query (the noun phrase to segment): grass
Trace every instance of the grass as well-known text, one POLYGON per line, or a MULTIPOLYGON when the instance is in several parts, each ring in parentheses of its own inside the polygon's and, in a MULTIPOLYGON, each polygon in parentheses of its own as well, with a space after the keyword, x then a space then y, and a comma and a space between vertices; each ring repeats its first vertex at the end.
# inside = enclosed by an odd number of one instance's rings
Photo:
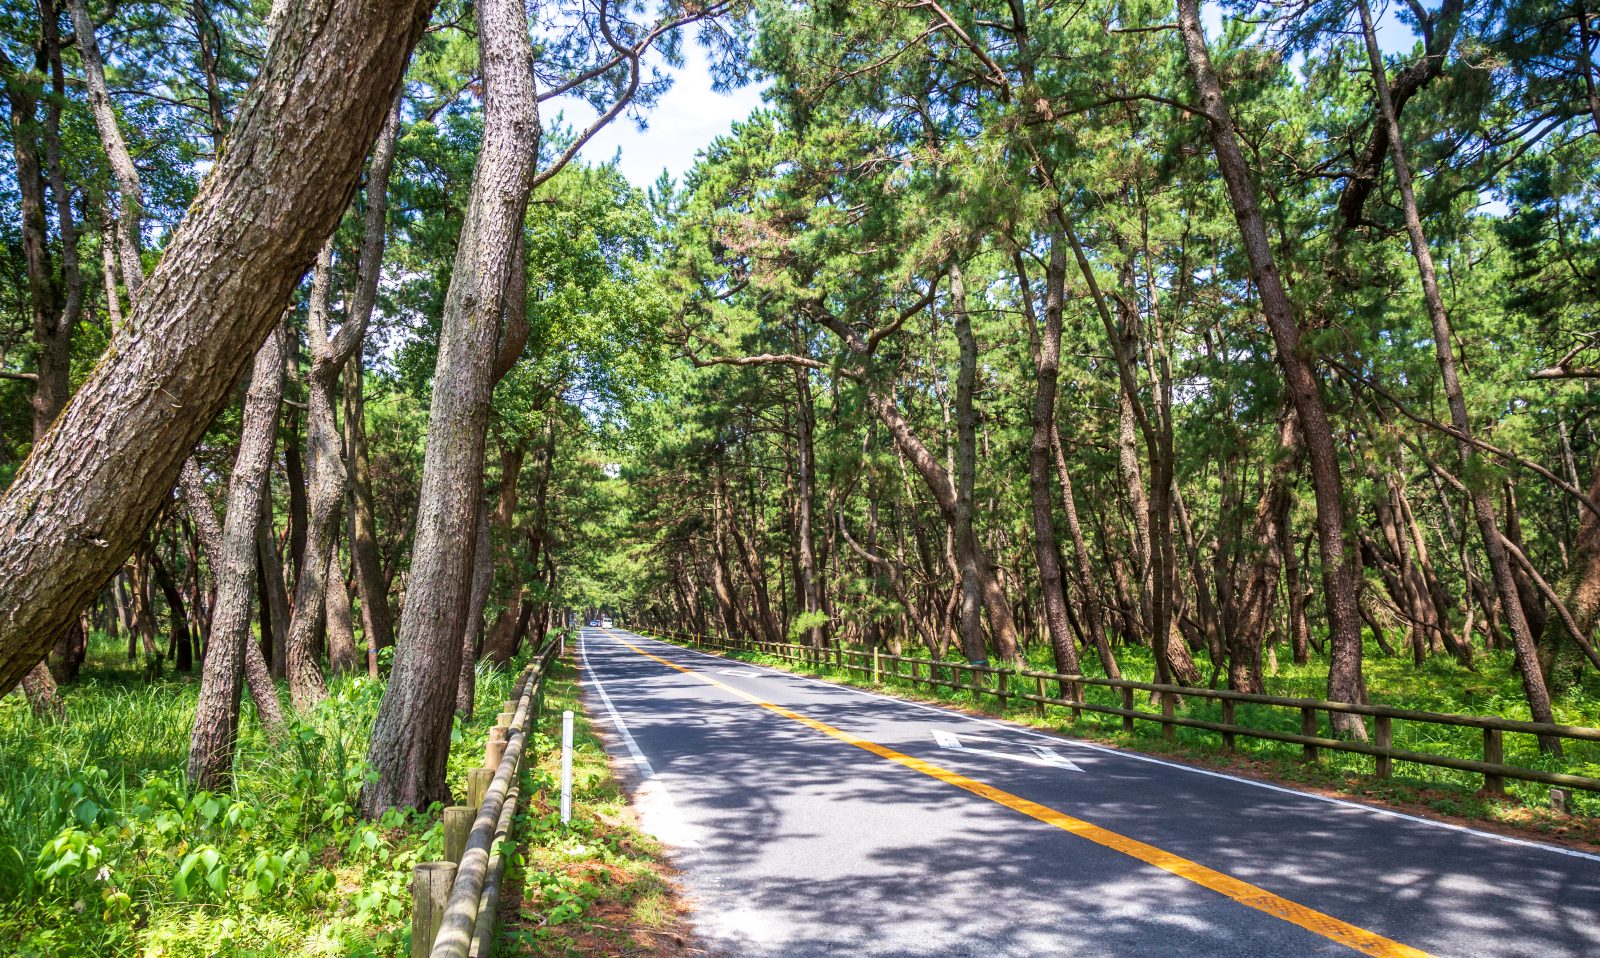
MULTIPOLYGON (((58 723, 34 718, 19 694, 0 701, 0 952, 17 956, 384 956, 405 954, 409 941, 409 883, 412 865, 442 853, 442 834, 437 810, 364 821, 355 814, 357 796, 368 775, 364 752, 383 686, 362 676, 333 679, 329 698, 275 741, 263 734, 247 705, 233 783, 216 793, 191 790, 183 774, 198 683, 195 678, 170 675, 148 684, 109 640, 96 636, 82 680, 62 688, 68 720, 58 723)), ((459 794, 467 767, 476 764, 499 704, 509 693, 515 671, 486 670, 479 676, 477 717, 454 731, 450 775, 459 794)))
MULTIPOLYGON (((1003 707, 994 695, 928 686, 881 670, 879 689, 895 695, 971 709, 1072 736, 1089 738, 1143 751, 1169 755, 1282 781, 1576 841, 1600 845, 1600 795, 1575 790, 1570 799, 1571 816, 1548 810, 1548 786, 1509 780, 1505 798, 1481 792, 1482 778, 1472 773, 1396 761, 1392 779, 1377 779, 1372 757, 1323 750, 1317 764, 1304 763, 1299 745, 1238 737, 1235 753, 1224 752, 1217 733, 1175 726, 1169 741, 1154 722, 1138 721, 1132 735, 1122 732, 1121 717, 1086 712, 1074 723, 1066 709, 1050 706, 1041 718, 1034 704, 1013 699, 1003 707)), ((1419 669, 1404 659, 1385 657, 1372 647, 1364 664, 1371 702, 1409 709, 1529 719, 1528 709, 1508 651, 1480 652, 1474 672, 1452 659, 1434 655, 1419 669)), ((1600 778, 1600 743, 1566 741, 1562 757, 1541 754, 1532 735, 1504 734, 1504 762, 1510 765, 1600 778)), ((1482 759, 1482 733, 1478 730, 1396 720, 1392 725, 1395 748, 1472 759, 1482 759)), ((1266 676, 1267 694, 1290 697, 1323 698, 1326 692, 1326 663, 1317 659, 1296 667, 1285 653, 1276 671, 1266 676)), ((1584 682, 1556 704, 1556 720, 1564 724, 1600 727, 1600 676, 1585 674, 1584 682)), ((1299 710, 1238 703, 1235 723, 1245 727, 1300 732, 1299 710)), ((1125 678, 1153 682, 1154 664, 1150 649, 1130 647, 1116 650, 1125 678)), ((1222 721, 1220 701, 1189 697, 1177 708, 1177 715, 1222 721)), ((828 664, 803 670, 832 681, 872 688, 869 676, 828 664)), ((735 652, 729 657, 801 672, 795 664, 761 653, 735 652)), ((1119 689, 1088 686, 1086 701, 1120 707, 1119 689)), ((1028 667, 1053 672, 1049 649, 1038 645, 1026 652, 1028 667)), ((1085 675, 1103 675, 1092 655, 1084 664, 1085 675)), ((1134 701, 1141 710, 1159 712, 1142 693, 1134 701)), ((1319 734, 1332 738, 1325 714, 1319 714, 1319 734)))
POLYGON ((559 956, 678 955, 689 952, 687 927, 670 868, 664 864, 660 846, 634 822, 626 794, 610 768, 604 745, 593 731, 580 704, 574 668, 560 662, 547 681, 542 718, 533 741, 536 752, 525 773, 523 788, 534 800, 518 816, 519 865, 510 876, 501 904, 502 923, 496 954, 559 956), (560 715, 565 709, 574 711, 573 816, 569 826, 559 823, 560 715))

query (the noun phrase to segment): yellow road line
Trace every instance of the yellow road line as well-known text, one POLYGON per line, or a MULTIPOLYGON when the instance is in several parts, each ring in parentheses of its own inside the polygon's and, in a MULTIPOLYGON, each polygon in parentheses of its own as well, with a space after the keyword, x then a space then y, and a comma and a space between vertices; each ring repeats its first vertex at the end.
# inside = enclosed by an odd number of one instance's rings
POLYGON ((880 757, 992 801, 1050 825, 1163 870, 1218 893, 1248 907, 1280 919, 1374 958, 1431 958, 1429 954, 1276 895, 1264 889, 1169 852, 1071 816, 808 717, 638 648, 618 637, 611 636, 636 653, 691 676, 791 720, 880 757))

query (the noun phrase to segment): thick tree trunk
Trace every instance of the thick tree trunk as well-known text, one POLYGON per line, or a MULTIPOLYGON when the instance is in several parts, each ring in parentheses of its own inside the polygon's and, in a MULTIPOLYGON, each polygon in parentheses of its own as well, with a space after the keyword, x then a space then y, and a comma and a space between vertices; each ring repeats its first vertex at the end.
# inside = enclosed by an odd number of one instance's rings
MULTIPOLYGON (((180 482, 180 491, 195 523, 202 549, 211 561, 217 597, 214 601, 212 620, 212 638, 218 638, 217 628, 221 625, 236 627, 231 619, 219 619, 223 575, 233 575, 233 570, 224 568, 226 533, 212 508, 197 467, 191 460, 186 462, 180 482)), ((244 614, 242 659, 245 678, 262 725, 270 732, 278 730, 284 724, 284 714, 273 679, 259 645, 250 639, 249 600, 247 596, 241 600, 245 606, 244 614)), ((267 463, 263 468, 260 497, 264 501, 270 497, 270 439, 267 463)), ((257 563, 253 579, 260 594, 261 571, 257 563)), ((281 351, 282 332, 280 328, 268 339, 278 338, 281 351)), ((205 673, 203 669, 201 695, 205 695, 205 673)), ((248 561, 259 563, 259 556, 248 561)))
MULTIPOLYGON (((1197 0, 1177 0, 1178 21, 1191 77, 1196 85, 1220 172, 1226 186, 1260 302, 1276 346, 1276 356, 1299 421, 1307 453, 1317 507, 1317 529, 1329 622, 1330 664, 1327 695, 1333 701, 1364 702, 1366 694, 1362 671, 1361 623, 1356 594, 1356 557, 1348 550, 1345 533, 1343 478, 1318 375, 1313 369, 1292 304, 1280 276, 1250 170, 1236 134, 1230 110, 1207 49, 1197 0)), ((1365 726, 1358 716, 1330 713, 1332 728, 1340 735, 1365 741, 1365 726)))
POLYGON ((359 670, 366 656, 357 650, 349 592, 337 536, 330 543, 326 581, 325 620, 330 674, 340 675, 359 670))
POLYGON ((362 810, 371 817, 393 807, 420 807, 449 797, 445 773, 454 696, 471 585, 469 576, 482 491, 484 446, 498 336, 512 270, 521 267, 515 255, 530 187, 539 133, 530 44, 523 4, 491 0, 478 4, 479 38, 485 89, 485 130, 445 304, 408 589, 393 668, 374 729, 368 758, 379 779, 362 790, 362 810))
POLYGON ((172 488, 188 452, 226 400, 243 367, 277 320, 294 287, 346 206, 366 151, 374 140, 432 5, 428 0, 308 0, 287 11, 221 160, 208 177, 138 299, 131 321, 0 499, 0 687, 6 687, 31 669, 138 540, 172 488))
POLYGON ((954 403, 956 434, 955 470, 955 501, 952 530, 959 574, 958 585, 960 596, 958 627, 963 653, 969 662, 987 664, 987 651, 981 628, 983 596, 977 557, 977 538, 974 526, 976 457, 976 421, 974 398, 977 357, 977 346, 967 311, 963 276, 959 265, 952 264, 950 271, 953 328, 958 345, 958 370, 954 403))
MULTIPOLYGON (((320 252, 313 277, 306 319, 312 357, 306 412, 307 514, 304 557, 295 584, 294 605, 287 638, 288 675, 294 708, 305 711, 326 696, 326 684, 319 660, 316 639, 319 628, 326 625, 329 574, 338 570, 333 562, 339 510, 343 502, 345 471, 333 409, 333 386, 351 349, 359 346, 358 332, 348 323, 339 331, 337 344, 329 340, 328 323, 332 244, 331 237, 320 252)), ((348 666, 353 647, 339 649, 346 660, 338 664, 348 666)), ((343 636, 332 636, 330 643, 343 641, 343 636)))
POLYGON ((193 462, 184 468, 183 487, 186 501, 205 542, 217 591, 209 651, 204 662, 188 761, 188 779, 196 789, 218 789, 227 782, 236 743, 244 663, 253 657, 260 665, 248 671, 252 691, 263 725, 272 730, 282 720, 275 689, 261 661, 259 646, 251 640, 251 606, 257 570, 257 530, 266 492, 282 389, 282 354, 284 335, 281 328, 270 335, 257 354, 243 409, 240 443, 231 478, 224 521, 220 529, 193 462))

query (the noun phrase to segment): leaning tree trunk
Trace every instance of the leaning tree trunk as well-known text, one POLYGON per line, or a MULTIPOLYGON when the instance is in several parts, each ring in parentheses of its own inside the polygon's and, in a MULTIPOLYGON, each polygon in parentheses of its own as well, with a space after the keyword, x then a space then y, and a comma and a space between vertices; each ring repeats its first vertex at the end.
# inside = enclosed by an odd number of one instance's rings
POLYGON ((119 264, 130 302, 136 301, 144 280, 141 256, 142 189, 138 173, 121 132, 111 102, 103 64, 95 37, 94 24, 86 0, 69 0, 68 6, 76 35, 76 44, 84 70, 87 98, 105 154, 117 184, 121 206, 117 216, 119 264))
MULTIPOLYGON (((295 587, 294 605, 287 638, 288 675, 294 708, 304 711, 325 697, 327 689, 318 656, 316 638, 319 626, 325 626, 330 572, 337 572, 335 537, 344 496, 345 468, 333 410, 333 388, 349 354, 359 346, 363 329, 348 320, 331 341, 328 334, 328 304, 332 247, 331 237, 319 256, 312 283, 306 321, 312 354, 306 415, 307 458, 309 465, 305 554, 295 587)), ((329 635, 330 660, 337 670, 353 667, 353 641, 347 636, 329 635)))
POLYGON ((531 50, 523 4, 498 0, 478 4, 479 38, 484 85, 484 134, 446 299, 433 391, 408 590, 401 621, 395 662, 373 731, 369 758, 378 779, 363 790, 361 806, 369 817, 393 807, 422 807, 450 796, 445 776, 455 688, 458 679, 483 474, 484 449, 498 334, 531 183, 539 129, 531 50))
MULTIPOLYGON (((1389 134, 1391 158, 1402 201, 1404 217, 1433 332, 1437 358, 1456 436, 1456 445, 1491 572, 1491 577, 1512 637, 1515 659, 1533 720, 1544 724, 1554 721, 1549 693, 1515 580, 1509 555, 1502 541, 1492 496, 1484 482, 1472 482, 1478 451, 1471 441, 1472 434, 1452 343, 1452 329, 1444 304, 1429 246, 1420 219, 1408 163, 1382 57, 1377 41, 1367 0, 1358 0, 1357 6, 1381 112, 1389 134)), ((1560 740, 1552 736, 1541 736, 1540 744, 1543 751, 1560 752, 1560 740)))
POLYGON ((240 443, 229 487, 225 518, 221 529, 213 532, 216 519, 193 464, 185 467, 183 489, 197 528, 206 542, 217 592, 213 614, 209 651, 205 658, 188 759, 188 777, 195 789, 216 789, 224 786, 230 772, 237 736, 244 662, 255 659, 248 676, 262 724, 272 729, 282 718, 275 691, 251 632, 251 611, 257 571, 257 526, 267 485, 282 389, 283 332, 280 326, 259 349, 243 409, 240 443))
POLYGON ((428 0, 309 0, 288 8, 222 157, 206 180, 142 292, 126 327, 0 499, 0 687, 7 687, 31 669, 132 548, 164 502, 189 451, 223 405, 249 358, 277 321, 290 295, 344 209, 433 4, 428 0))
MULTIPOLYGON (((1346 546, 1343 478, 1319 378, 1308 359, 1294 308, 1278 270, 1249 166, 1239 143, 1227 101, 1211 62, 1200 17, 1199 0, 1177 0, 1178 21, 1190 75, 1196 86, 1220 173, 1226 186, 1258 296, 1276 347, 1276 357, 1301 426, 1317 508, 1317 528, 1329 625, 1330 663, 1327 695, 1333 701, 1364 702, 1366 695, 1362 673, 1361 620, 1357 602, 1355 557, 1346 546)), ((1366 740, 1365 726, 1358 715, 1330 713, 1333 730, 1342 736, 1366 740)))

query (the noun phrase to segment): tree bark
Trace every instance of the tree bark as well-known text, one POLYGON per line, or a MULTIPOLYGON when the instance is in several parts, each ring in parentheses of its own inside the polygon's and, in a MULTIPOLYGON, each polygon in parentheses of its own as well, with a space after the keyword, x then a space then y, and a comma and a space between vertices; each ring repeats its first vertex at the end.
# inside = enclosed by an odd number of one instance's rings
POLYGON ((142 535, 176 481, 182 462, 228 396, 246 362, 277 321, 291 292, 345 206, 432 5, 428 0, 307 0, 287 11, 222 158, 211 172, 143 290, 130 321, 53 428, 31 454, 0 501, 0 688, 29 671, 142 535))
MULTIPOLYGON (((350 545, 351 565, 359 601, 370 676, 377 677, 376 650, 394 645, 394 626, 377 544, 370 469, 364 419, 362 347, 358 345, 350 351, 345 370, 344 409, 344 447, 349 485, 350 545)), ((357 269, 357 279, 348 321, 358 324, 363 333, 369 327, 376 300, 386 242, 388 191, 396 150, 403 93, 397 94, 373 150, 368 168, 365 190, 364 236, 357 269)))
POLYGON ((372 735, 369 759, 379 778, 362 790, 362 810, 371 817, 393 807, 420 807, 448 797, 445 769, 470 588, 470 572, 482 491, 484 449, 497 341, 512 271, 520 265, 514 254, 528 198, 540 131, 530 45, 523 4, 489 0, 478 5, 479 39, 485 90, 484 134, 445 303, 408 588, 393 668, 372 735))
POLYGON ((111 101, 87 0, 67 0, 76 36, 76 43, 84 70, 87 99, 106 158, 118 185, 118 193, 121 204, 116 217, 121 274, 131 304, 136 302, 144 279, 141 257, 142 189, 138 173, 121 132, 111 101))
POLYGON ((1054 426, 1050 439, 1058 478, 1061 485, 1063 508, 1073 546, 1074 558, 1079 590, 1083 597, 1083 612, 1086 626, 1107 678, 1121 679, 1121 672, 1109 643, 1103 618, 1104 608, 1099 599, 1090 561, 1087 543, 1081 526, 1071 474, 1061 445, 1059 423, 1054 426))
MULTIPOLYGON (((802 612, 809 615, 822 613, 822 600, 817 563, 814 530, 815 492, 815 459, 813 437, 814 416, 810 386, 810 370, 798 366, 794 371, 796 395, 795 430, 796 437, 795 472, 796 476, 795 503, 796 536, 795 543, 799 593, 802 612)), ((821 648, 826 630, 819 624, 807 630, 807 644, 821 648)))
MULTIPOLYGON (((1357 603, 1355 558, 1346 544, 1343 478, 1319 378, 1311 363, 1293 307, 1278 270, 1251 173, 1235 131, 1230 109, 1209 57, 1199 11, 1199 0, 1177 0, 1179 29, 1183 40, 1189 73, 1196 86, 1220 173, 1226 187, 1262 308, 1275 343, 1275 353, 1299 421, 1309 463, 1317 508, 1317 528, 1329 625, 1330 663, 1327 695, 1331 701, 1364 702, 1366 694, 1362 672, 1361 621, 1357 603)), ((1330 719, 1335 734, 1364 741, 1367 733, 1359 716, 1331 712, 1330 719)))
POLYGON ((257 535, 258 588, 263 619, 261 641, 270 660, 270 675, 275 678, 285 678, 287 674, 287 634, 291 613, 271 517, 271 473, 265 479, 261 514, 259 519, 257 535))
MULTIPOLYGON (((1028 452, 1028 465, 1033 545, 1050 644, 1057 673, 1076 675, 1082 670, 1067 615, 1061 552, 1054 523, 1051 482, 1052 462, 1052 439, 1056 430, 1056 397, 1059 373, 1066 266, 1064 238, 1058 234, 1051 237, 1050 256, 1045 275, 1044 321, 1037 337, 1031 435, 1028 452)), ((1031 329, 1039 326, 1020 253, 1013 258, 1023 290, 1024 316, 1031 329)), ((1071 696, 1071 688, 1062 688, 1063 695, 1071 696)))
POLYGON ((195 789, 223 788, 229 776, 237 737, 242 680, 246 661, 253 658, 258 664, 248 670, 251 689, 263 725, 270 730, 281 724, 282 716, 275 689, 261 659, 259 646, 251 640, 251 607, 257 569, 257 528, 266 492, 282 389, 283 330, 275 330, 258 351, 243 408, 240 443, 230 482, 225 517, 220 528, 193 461, 184 468, 183 492, 210 559, 217 591, 209 652, 205 658, 188 759, 188 777, 195 789))
MULTIPOLYGON (((1479 530, 1490 565, 1491 576, 1511 635, 1514 653, 1533 721, 1551 724, 1554 720, 1549 694, 1508 555, 1501 538, 1492 496, 1481 482, 1472 482, 1478 451, 1471 442, 1472 428, 1465 404, 1452 342, 1452 330, 1442 297, 1430 249, 1422 224, 1387 76, 1367 0, 1358 0, 1357 6, 1380 109, 1389 137, 1390 154, 1401 197, 1407 232, 1423 290, 1435 344, 1436 357, 1457 437, 1457 449, 1479 530)), ((1541 750, 1560 753, 1560 740, 1552 736, 1541 736, 1541 750)))

